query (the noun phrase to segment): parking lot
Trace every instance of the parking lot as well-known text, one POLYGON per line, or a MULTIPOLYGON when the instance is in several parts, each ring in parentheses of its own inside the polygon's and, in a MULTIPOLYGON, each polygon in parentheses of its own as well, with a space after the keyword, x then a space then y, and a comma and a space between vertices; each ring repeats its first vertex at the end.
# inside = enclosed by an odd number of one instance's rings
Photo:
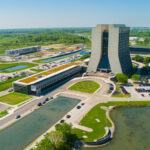
POLYGON ((126 90, 130 92, 132 98, 133 97, 137 98, 146 97, 150 97, 150 86, 143 86, 145 87, 137 86, 132 86, 130 87, 125 87, 126 90))

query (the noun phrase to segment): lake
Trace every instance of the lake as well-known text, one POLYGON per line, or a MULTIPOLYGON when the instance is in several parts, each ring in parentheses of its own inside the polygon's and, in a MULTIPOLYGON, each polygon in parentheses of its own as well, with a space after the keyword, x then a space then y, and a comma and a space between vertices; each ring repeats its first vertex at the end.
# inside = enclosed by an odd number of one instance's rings
POLYGON ((124 108, 113 110, 111 114, 111 118, 112 118, 115 124, 116 128, 115 132, 114 137, 111 143, 106 146, 100 148, 96 148, 84 149, 82 150, 150 150, 150 107, 147 107, 143 108, 124 108))

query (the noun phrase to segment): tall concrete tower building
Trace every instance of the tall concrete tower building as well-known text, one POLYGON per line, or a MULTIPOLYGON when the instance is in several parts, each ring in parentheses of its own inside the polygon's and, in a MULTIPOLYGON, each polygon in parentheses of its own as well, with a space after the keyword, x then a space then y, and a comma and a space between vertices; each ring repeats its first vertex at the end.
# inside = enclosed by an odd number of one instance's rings
POLYGON ((130 59, 129 48, 129 36, 130 28, 125 26, 126 25, 108 24, 110 25, 104 24, 98 24, 97 26, 92 29, 92 51, 90 61, 88 67, 87 72, 95 72, 99 70, 104 70, 102 69, 110 70, 114 73, 123 73, 127 74, 131 71, 132 67, 131 58, 130 59))

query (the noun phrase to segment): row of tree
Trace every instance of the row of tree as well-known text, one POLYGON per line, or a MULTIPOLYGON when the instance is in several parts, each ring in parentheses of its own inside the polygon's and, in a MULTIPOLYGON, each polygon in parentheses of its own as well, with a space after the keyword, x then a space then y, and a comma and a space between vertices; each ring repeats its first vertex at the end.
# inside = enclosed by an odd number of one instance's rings
MULTIPOLYGON (((149 79, 148 76, 144 76, 142 77, 139 75, 135 74, 131 76, 131 79, 135 82, 140 82, 144 84, 148 84, 149 83, 149 79)), ((124 84, 128 83, 128 76, 124 74, 120 73, 119 72, 116 76, 117 83, 118 82, 124 84)))
POLYGON ((135 55, 137 56, 133 57, 133 61, 134 60, 138 62, 142 62, 146 64, 150 63, 150 57, 146 56, 148 57, 139 56, 141 55, 135 55))

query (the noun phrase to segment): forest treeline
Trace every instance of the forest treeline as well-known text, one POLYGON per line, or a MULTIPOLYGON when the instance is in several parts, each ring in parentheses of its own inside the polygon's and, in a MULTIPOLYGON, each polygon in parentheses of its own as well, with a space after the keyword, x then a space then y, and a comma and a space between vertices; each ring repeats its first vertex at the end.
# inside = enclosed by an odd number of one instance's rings
POLYGON ((10 49, 26 47, 31 46, 41 45, 58 44, 60 43, 68 45, 69 44, 73 44, 84 43, 90 46, 90 41, 87 37, 81 36, 75 35, 79 33, 83 33, 87 32, 87 30, 81 29, 76 30, 70 29, 71 30, 67 29, 62 30, 58 29, 59 30, 43 29, 37 29, 33 30, 29 29, 28 30, 22 29, 23 30, 20 29, 16 30, 0 30, 0 54, 4 54, 4 51, 10 49))

